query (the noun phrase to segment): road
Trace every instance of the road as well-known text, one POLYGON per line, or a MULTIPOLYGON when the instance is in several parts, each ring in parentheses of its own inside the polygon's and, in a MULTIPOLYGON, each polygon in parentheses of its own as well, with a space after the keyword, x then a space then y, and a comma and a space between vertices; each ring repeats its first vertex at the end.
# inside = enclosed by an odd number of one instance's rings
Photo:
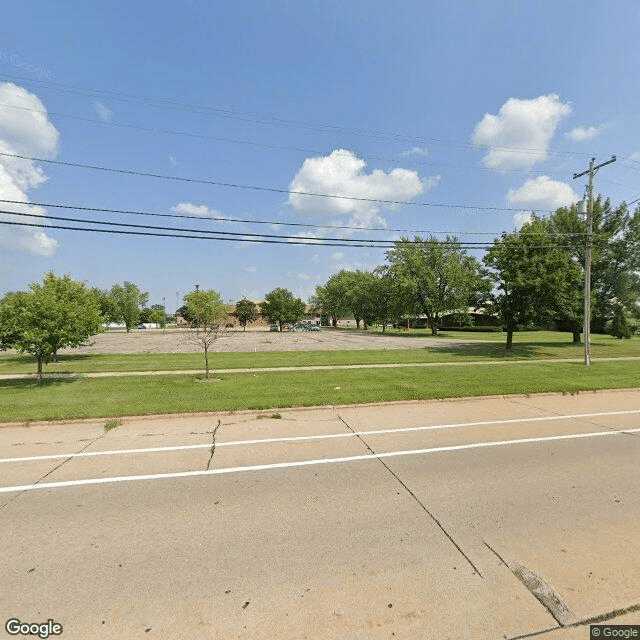
POLYGON ((2 538, 0 609, 5 619, 62 624, 64 638, 175 638, 380 639, 589 638, 588 621, 602 617, 619 624, 640 622, 640 390, 573 395, 550 395, 280 411, 280 419, 267 412, 127 419, 107 432, 103 421, 0 427, 0 534, 2 538))

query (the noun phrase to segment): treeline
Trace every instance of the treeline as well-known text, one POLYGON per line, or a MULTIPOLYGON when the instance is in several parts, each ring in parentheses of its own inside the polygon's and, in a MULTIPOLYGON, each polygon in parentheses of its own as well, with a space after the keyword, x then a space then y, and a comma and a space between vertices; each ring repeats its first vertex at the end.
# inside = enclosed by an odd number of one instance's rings
MULTIPOLYGON (((319 313, 335 326, 339 318, 352 314, 359 328, 378 323, 385 329, 387 324, 409 317, 420 317, 425 319, 433 334, 441 327, 443 315, 455 314, 462 325, 469 322, 469 309, 479 309, 498 318, 507 332, 507 351, 511 349, 513 332, 522 326, 552 326, 572 333, 574 342, 579 342, 582 329, 584 302, 584 265, 587 237, 586 222, 574 206, 559 209, 548 217, 540 218, 534 215, 520 230, 504 234, 493 242, 481 262, 469 255, 457 237, 401 238, 386 255, 386 263, 370 271, 341 271, 331 276, 325 284, 317 287, 313 302, 319 313)), ((616 337, 629 337, 628 314, 639 315, 640 277, 640 207, 631 214, 624 204, 614 209, 609 201, 598 198, 594 203, 591 280, 591 331, 604 332, 607 325, 616 337)))

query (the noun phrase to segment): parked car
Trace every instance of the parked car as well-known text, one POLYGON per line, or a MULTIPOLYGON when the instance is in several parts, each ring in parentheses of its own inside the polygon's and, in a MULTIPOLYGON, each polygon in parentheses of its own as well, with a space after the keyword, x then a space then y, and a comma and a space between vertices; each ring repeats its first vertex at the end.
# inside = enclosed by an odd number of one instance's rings
POLYGON ((279 330, 279 326, 276 324, 272 324, 269 329, 270 332, 278 332, 279 330))
POLYGON ((136 328, 139 329, 146 329, 146 327, 143 323, 139 323, 136 328))
POLYGON ((311 325, 308 330, 313 331, 320 331, 320 327, 317 325, 311 325))

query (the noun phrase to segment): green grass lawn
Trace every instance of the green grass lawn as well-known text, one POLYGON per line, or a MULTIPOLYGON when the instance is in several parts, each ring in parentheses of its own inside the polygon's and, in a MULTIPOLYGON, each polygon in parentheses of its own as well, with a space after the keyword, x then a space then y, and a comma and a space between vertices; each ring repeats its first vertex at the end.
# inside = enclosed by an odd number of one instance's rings
MULTIPOLYGON (((447 332, 432 337, 423 330, 414 333, 425 337, 425 349, 326 350, 307 351, 211 353, 210 366, 215 369, 360 364, 447 362, 499 359, 512 359, 583 358, 583 345, 573 346, 570 334, 550 332, 523 332, 514 334, 514 346, 512 355, 505 354, 504 334, 447 332), (459 338, 473 343, 450 346, 437 343, 444 339, 459 338)), ((59 361, 45 366, 44 373, 72 373, 138 371, 176 371, 205 369, 203 355, 196 353, 156 354, 143 354, 92 355, 70 354, 61 356, 59 361)), ((635 336, 630 340, 619 340, 607 335, 592 335, 592 358, 640 356, 640 339, 635 336)), ((0 374, 13 374, 34 373, 36 369, 35 359, 27 355, 0 354, 0 374)))
POLYGON ((640 382, 640 368, 637 363, 626 361, 595 362, 590 368, 580 364, 554 363, 531 363, 496 366, 473 364, 457 367, 345 370, 221 374, 213 381, 198 381, 194 375, 184 375, 59 379, 46 380, 41 388, 32 380, 0 380, 0 390, 3 400, 0 410, 0 421, 26 421, 173 413, 321 405, 522 393, 556 392, 573 393, 600 389, 636 387, 640 382))
MULTIPOLYGON (((385 369, 347 369, 217 374, 212 382, 199 381, 195 375, 137 376, 98 378, 45 379, 43 386, 38 388, 35 380, 0 380, 0 422, 48 420, 136 415, 287 407, 525 393, 553 392, 574 393, 604 389, 640 387, 640 361, 597 359, 640 355, 640 339, 617 340, 609 336, 593 335, 591 368, 582 365, 583 347, 572 345, 568 335, 548 332, 516 333, 513 355, 506 356, 502 334, 476 334, 484 337, 470 344, 433 348, 339 351, 303 351, 256 353, 214 353, 210 365, 216 369, 358 364, 402 363, 406 364, 445 363, 434 368, 412 367, 385 369), (576 358, 578 363, 542 362, 535 360, 576 358), (496 361, 500 366, 481 364, 477 361, 496 361), (446 363, 469 363, 464 366, 446 366, 446 363), (531 360, 523 364, 509 360, 531 360)), ((78 355, 65 356, 61 362, 48 365, 46 371, 79 373, 108 371, 203 370, 203 356, 197 354, 78 355)), ((34 362, 30 357, 5 354, 0 357, 0 373, 35 372, 34 362)), ((437 338, 424 340, 432 346, 437 338)))

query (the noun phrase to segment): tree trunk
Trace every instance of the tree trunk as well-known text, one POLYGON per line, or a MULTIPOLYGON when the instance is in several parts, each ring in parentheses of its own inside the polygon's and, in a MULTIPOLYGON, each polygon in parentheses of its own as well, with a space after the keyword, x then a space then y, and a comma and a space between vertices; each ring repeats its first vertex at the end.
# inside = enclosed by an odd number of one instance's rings
POLYGON ((37 365, 38 385, 42 387, 43 381, 43 356, 38 354, 37 359, 37 365))
POLYGON ((575 330, 572 332, 573 340, 573 345, 577 345, 581 344, 581 330, 575 330))
POLYGON ((438 331, 438 326, 436 325, 431 325, 431 335, 433 336, 437 335, 438 331))
POLYGON ((205 359, 206 379, 210 379, 209 363, 208 358, 208 349, 206 345, 205 345, 204 349, 205 359))
POLYGON ((506 353, 511 354, 512 352, 513 333, 513 329, 507 327, 507 329, 506 353))

